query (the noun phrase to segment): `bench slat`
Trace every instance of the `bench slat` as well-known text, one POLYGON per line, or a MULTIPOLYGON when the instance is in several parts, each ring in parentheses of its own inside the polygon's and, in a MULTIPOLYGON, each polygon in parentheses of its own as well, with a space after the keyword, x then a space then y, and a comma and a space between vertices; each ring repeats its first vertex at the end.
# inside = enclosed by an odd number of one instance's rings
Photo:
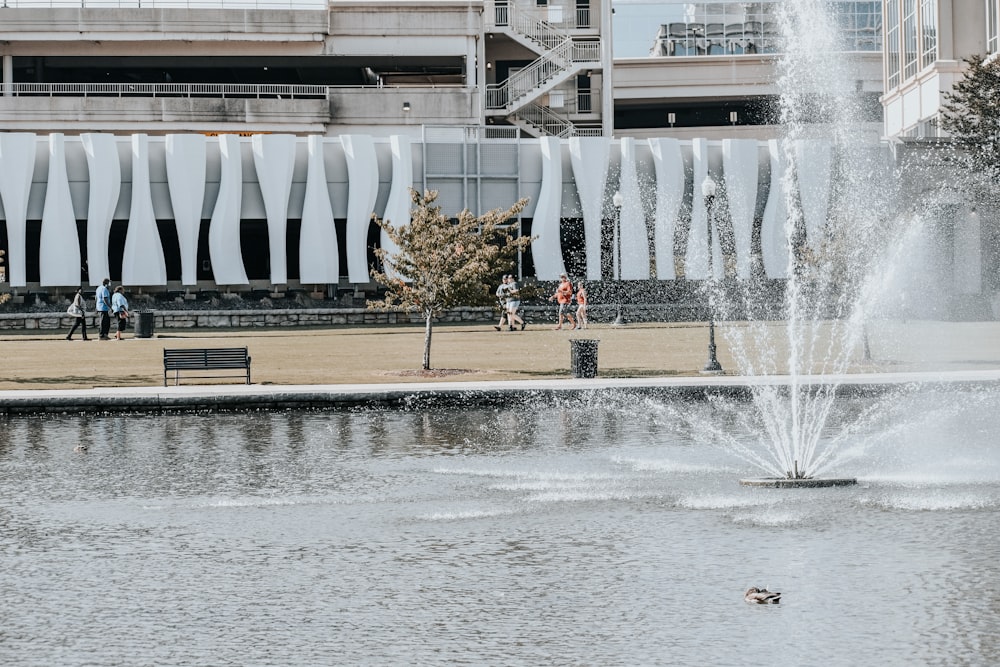
MULTIPOLYGON (((179 383, 180 371, 197 370, 229 370, 246 369, 246 383, 250 385, 250 369, 251 359, 248 353, 248 348, 202 348, 164 349, 164 385, 167 385, 169 371, 175 371, 175 384, 179 383)), ((195 377, 218 377, 216 376, 191 376, 195 377)), ((217 376, 221 377, 233 377, 231 376, 217 376)))

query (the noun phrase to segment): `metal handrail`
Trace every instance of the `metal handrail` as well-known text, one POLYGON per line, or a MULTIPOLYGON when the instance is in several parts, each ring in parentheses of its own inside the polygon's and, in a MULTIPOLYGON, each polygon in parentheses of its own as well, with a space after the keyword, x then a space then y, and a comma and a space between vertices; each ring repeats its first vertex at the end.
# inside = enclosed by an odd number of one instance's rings
POLYGON ((342 90, 411 90, 415 88, 444 89, 476 89, 461 83, 421 84, 314 85, 298 84, 193 84, 91 83, 14 83, 6 86, 0 81, 0 96, 27 97, 52 97, 61 96, 86 97, 191 97, 309 99, 327 98, 330 92, 342 90))
POLYGON ((556 136, 562 138, 573 136, 574 125, 571 121, 558 115, 550 109, 537 104, 531 103, 518 110, 514 116, 534 126, 549 136, 556 136))
POLYGON ((486 13, 488 27, 510 27, 517 30, 521 26, 526 26, 526 33, 530 33, 535 31, 560 33, 564 36, 569 36, 564 30, 580 27, 590 27, 590 14, 589 9, 575 8, 568 4, 562 5, 551 3, 545 6, 545 10, 561 9, 564 20, 558 22, 562 27, 558 27, 548 18, 552 15, 548 12, 544 16, 536 11, 515 5, 515 0, 494 0, 493 5, 493 11, 486 13), (536 26, 529 26, 530 23, 541 24, 536 26), (492 25, 488 24, 492 16, 492 25))
POLYGON ((546 21, 536 16, 532 12, 512 6, 510 27, 523 36, 530 39, 546 49, 553 49, 570 37, 568 33, 558 29, 546 21))
POLYGON ((561 44, 511 76, 504 82, 497 84, 488 84, 486 88, 486 108, 495 110, 510 108, 520 100, 566 71, 571 63, 588 62, 598 62, 600 58, 600 44, 596 42, 575 42, 570 37, 561 44))
POLYGON ((0 83, 0 95, 19 97, 60 96, 85 97, 187 97, 309 99, 326 99, 330 86, 295 84, 238 84, 120 83, 20 83, 6 84, 0 83))
POLYGON ((0 8, 49 9, 69 8, 96 9, 120 9, 124 8, 143 9, 248 9, 308 10, 329 11, 327 0, 0 0, 0 8))
POLYGON ((599 127, 580 127, 567 118, 563 117, 546 107, 532 103, 518 110, 513 117, 524 121, 548 135, 563 138, 578 136, 603 136, 603 130, 599 127))

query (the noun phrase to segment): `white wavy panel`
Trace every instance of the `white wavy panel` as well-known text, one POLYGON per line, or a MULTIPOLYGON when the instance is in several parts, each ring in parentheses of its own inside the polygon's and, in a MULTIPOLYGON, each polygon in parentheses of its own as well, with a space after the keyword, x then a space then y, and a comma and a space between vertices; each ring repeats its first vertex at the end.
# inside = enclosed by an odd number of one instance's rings
POLYGON ((348 278, 351 283, 362 283, 370 280, 367 259, 367 236, 377 196, 379 175, 373 139, 367 135, 342 135, 341 140, 347 162, 349 183, 346 240, 346 250, 348 266, 348 278))
POLYGON ((685 168, 679 140, 670 138, 654 138, 648 140, 653 158, 656 177, 656 204, 654 226, 654 244, 657 279, 662 280, 672 280, 676 278, 674 256, 674 240, 677 222, 683 200, 685 181, 685 168))
MULTIPOLYGON (((410 194, 410 190, 413 184, 412 147, 410 137, 401 135, 392 135, 390 139, 392 158, 392 178, 390 190, 384 214, 384 219, 389 221, 393 226, 398 228, 409 224, 410 220, 412 200, 410 194)), ((398 253, 398 248, 383 230, 380 236, 381 248, 392 254, 398 253)), ((394 275, 390 262, 384 268, 388 275, 394 275)))
POLYGON ((89 284, 95 287, 100 285, 103 279, 110 276, 108 252, 110 230, 121 189, 121 167, 118 154, 117 139, 114 135, 102 133, 86 133, 81 135, 81 141, 86 154, 89 176, 89 199, 87 219, 87 263, 89 284))
POLYGON ((569 149, 574 178, 580 199, 584 221, 587 274, 587 280, 599 280, 601 276, 601 228, 604 209, 604 196, 610 159, 611 138, 607 137, 574 137, 569 139, 569 149))
POLYGON ((63 133, 49 134, 49 154, 48 177, 41 225, 39 266, 41 286, 79 286, 81 262, 79 239, 70 193, 65 156, 65 142, 63 133))
POLYGON ((165 286, 167 281, 164 255, 153 209, 149 175, 148 135, 135 133, 132 137, 132 182, 130 215, 125 239, 122 272, 122 283, 126 285, 157 286, 165 286))
POLYGON ((36 155, 36 135, 32 133, 0 133, 0 195, 5 211, 8 242, 8 254, 6 258, 7 280, 11 287, 26 287, 26 221, 28 202, 36 155))
POLYGON ((831 189, 831 183, 833 160, 833 151, 829 142, 822 140, 798 140, 794 145, 796 168, 801 206, 808 244, 814 250, 819 250, 822 243, 824 230, 828 217, 831 189))
POLYGON ((753 223, 757 200, 759 159, 758 142, 754 139, 726 139, 722 141, 723 157, 723 173, 734 235, 737 275, 741 279, 749 279, 751 275, 751 243, 753 223))
POLYGON ((537 280, 556 280, 565 269, 560 242, 560 224, 562 199, 561 141, 555 137, 544 137, 539 140, 542 159, 542 172, 541 187, 532 219, 532 235, 537 237, 532 242, 532 254, 537 280))
POLYGON ((166 167, 170 199, 178 235, 182 273, 181 280, 183 285, 195 285, 197 281, 197 254, 205 191, 207 147, 206 136, 199 134, 171 134, 166 136, 166 167))
POLYGON ((771 176, 768 197, 763 216, 761 232, 762 258, 766 276, 771 279, 783 279, 788 277, 789 261, 789 238, 786 224, 788 215, 785 189, 784 184, 788 166, 783 150, 778 140, 771 139, 768 143, 771 176))
POLYGON ((339 280, 339 253, 334 218, 324 162, 324 137, 320 135, 309 135, 307 144, 308 164, 302 214, 299 255, 300 267, 300 282, 304 284, 336 284, 339 280))
POLYGON ((294 135, 282 134, 273 134, 267 135, 255 134, 252 138, 253 158, 264 204, 268 228, 270 271, 271 284, 287 284, 287 227, 288 207, 294 167, 296 140, 294 135))
MULTIPOLYGON (((708 173, 708 141, 703 138, 692 139, 693 179, 691 226, 689 230, 685 259, 685 278, 689 280, 704 280, 709 277, 708 264, 708 240, 706 203, 701 187, 708 173)), ((713 241, 717 237, 713 233, 713 241)))
POLYGON ((628 280, 648 279, 650 275, 649 245, 643 204, 638 181, 636 157, 636 142, 634 138, 628 137, 620 139, 621 167, 619 187, 622 197, 622 204, 619 222, 621 238, 621 263, 620 278, 628 280))
POLYGON ((217 285, 249 285, 241 254, 240 233, 240 219, 242 195, 242 173, 240 137, 230 134, 222 134, 218 136, 220 155, 220 182, 219 191, 209 227, 209 247, 214 279, 217 285))

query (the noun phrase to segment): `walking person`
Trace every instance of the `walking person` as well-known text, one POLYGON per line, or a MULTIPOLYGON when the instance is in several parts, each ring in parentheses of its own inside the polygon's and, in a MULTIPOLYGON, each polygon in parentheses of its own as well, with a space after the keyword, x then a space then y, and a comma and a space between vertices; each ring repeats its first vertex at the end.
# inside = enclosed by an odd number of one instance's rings
POLYGON ((111 293, 109 288, 110 278, 105 278, 97 289, 95 297, 96 299, 96 310, 100 318, 99 327, 99 340, 109 340, 109 336, 111 321, 111 293))
POLYGON ((549 301, 557 300, 558 304, 558 320, 555 330, 562 329, 563 320, 569 321, 570 329, 575 329, 576 325, 575 319, 569 311, 573 295, 573 285, 569 280, 567 274, 563 273, 560 277, 560 282, 555 293, 549 297, 549 301))
POLYGON ((509 275, 505 275, 501 277, 501 282, 496 291, 495 294, 499 304, 501 313, 498 324, 494 325, 495 331, 501 331, 507 321, 507 309, 508 285, 509 275))
POLYGON ((506 309, 510 332, 515 330, 515 324, 519 324, 521 332, 526 328, 526 322, 517 314, 521 304, 519 294, 519 289, 514 275, 505 276, 508 280, 507 285, 508 290, 507 295, 506 309))
POLYGON ((122 334, 128 323, 129 314, 128 309, 129 305, 127 300, 124 295, 124 288, 120 285, 115 288, 112 298, 112 311, 117 322, 116 340, 122 340, 122 334))
POLYGON ((87 337, 86 310, 86 303, 83 294, 83 289, 79 288, 76 293, 73 301, 67 310, 68 314, 74 316, 75 321, 69 333, 66 337, 66 340, 71 340, 78 327, 82 327, 82 340, 87 341, 91 340, 87 337))
POLYGON ((588 329, 588 324, 587 312, 588 306, 588 294, 583 281, 579 281, 577 285, 576 297, 577 307, 576 313, 578 329, 588 329))

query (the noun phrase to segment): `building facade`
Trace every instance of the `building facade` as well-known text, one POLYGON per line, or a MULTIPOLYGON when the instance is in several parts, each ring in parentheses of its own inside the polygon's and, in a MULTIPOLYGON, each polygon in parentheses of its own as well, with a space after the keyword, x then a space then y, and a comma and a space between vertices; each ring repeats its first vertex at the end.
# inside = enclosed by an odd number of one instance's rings
POLYGON ((885 109, 885 136, 891 138, 935 138, 941 135, 938 120, 946 94, 962 76, 963 60, 974 55, 994 55, 1000 52, 1000 30, 998 26, 999 0, 887 0, 884 5, 885 45, 884 69, 885 87, 883 102, 885 109))
MULTIPOLYGON (((615 58, 615 136, 652 136, 771 139, 779 136, 780 59, 784 49, 780 7, 785 0, 688 2, 679 0, 664 2, 665 10, 648 57, 615 58)), ((877 142, 882 132, 882 20, 881 3, 873 1, 831 0, 829 9, 837 32, 837 47, 857 75, 859 93, 864 97, 866 113, 862 130, 877 142)))
MULTIPOLYGON (((4 287, 19 291, 65 291, 106 278, 148 291, 247 290, 368 286, 373 247, 383 243, 371 214, 396 221, 409 217, 409 187, 437 190, 443 210, 480 212, 530 198, 517 226, 537 238, 519 267, 521 275, 549 281, 565 270, 588 279, 704 280, 709 272, 778 279, 787 275, 781 206, 786 168, 772 111, 780 40, 770 23, 774 2, 676 3, 683 13, 649 29, 655 57, 614 59, 610 0, 225 0, 187 5, 167 0, 114 0, 106 7, 98 0, 0 0, 0 220, 0 248, 7 250, 4 287), (722 253, 721 236, 732 261, 708 263, 708 213, 700 185, 709 175, 728 192, 711 253, 722 253)), ((882 90, 881 24, 871 2, 837 1, 845 56, 857 66, 859 91, 875 100, 882 90)), ((831 169, 829 148, 811 139, 795 149, 818 157, 796 174, 800 187, 829 188, 822 176, 831 169)), ((865 127, 875 151, 883 124, 878 103, 865 127)), ((817 222, 827 215, 822 206, 808 213, 817 222)))
POLYGON ((882 100, 885 110, 884 137, 889 141, 896 161, 902 171, 914 175, 906 180, 904 199, 921 203, 940 245, 951 252, 939 262, 940 281, 954 285, 953 298, 971 300, 987 295, 991 301, 993 317, 1000 316, 1000 280, 997 269, 1000 264, 1000 210, 991 196, 978 201, 959 188, 953 167, 946 159, 949 148, 939 122, 948 94, 963 75, 964 59, 977 55, 996 58, 1000 50, 1000 34, 998 30, 999 0, 887 0, 884 4, 885 45, 884 50, 885 90, 882 100))

